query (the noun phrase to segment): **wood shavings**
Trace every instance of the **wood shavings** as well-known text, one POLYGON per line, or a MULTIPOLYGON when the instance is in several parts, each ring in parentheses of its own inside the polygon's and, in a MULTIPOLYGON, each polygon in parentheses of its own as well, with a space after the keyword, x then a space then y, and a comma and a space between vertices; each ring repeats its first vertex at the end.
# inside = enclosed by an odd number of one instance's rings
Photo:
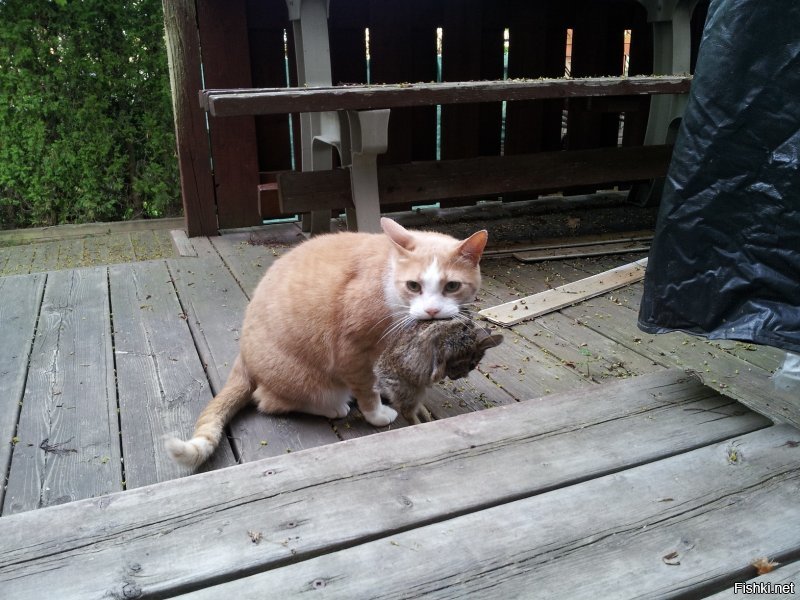
POLYGON ((247 533, 252 543, 258 545, 263 538, 262 532, 258 531, 254 531, 248 530, 247 533))

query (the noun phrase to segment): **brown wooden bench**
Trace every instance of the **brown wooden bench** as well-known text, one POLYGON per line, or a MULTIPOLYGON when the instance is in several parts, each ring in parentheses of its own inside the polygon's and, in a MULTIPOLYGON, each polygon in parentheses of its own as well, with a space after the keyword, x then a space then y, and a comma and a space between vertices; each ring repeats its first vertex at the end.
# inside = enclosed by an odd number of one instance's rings
MULTIPOLYGON (((617 184, 652 180, 665 176, 671 154, 671 146, 659 145, 540 153, 524 155, 480 157, 456 160, 416 162, 378 167, 378 186, 381 205, 419 204, 454 198, 475 198, 521 192, 553 192, 576 186, 617 184)), ((282 113, 363 110, 432 105, 561 98, 621 99, 642 94, 687 94, 692 79, 688 76, 662 76, 658 77, 620 77, 569 79, 512 80, 472 82, 292 88, 201 90, 200 100, 202 107, 215 117, 282 113)), ((272 202, 276 193, 282 213, 300 213, 330 209, 353 208, 350 173, 347 168, 311 172, 286 172, 277 174, 275 182, 262 183, 259 189, 260 200, 272 202)))
MULTIPOLYGON (((481 157, 455 160, 416 162, 378 167, 378 183, 381 205, 424 204, 454 198, 482 198, 519 192, 532 193, 554 192, 577 186, 608 185, 652 180, 664 176, 670 161, 672 146, 628 147, 541 153, 502 157, 481 157)), ((265 193, 277 194, 282 213, 301 213, 323 209, 340 209, 353 207, 350 179, 346 168, 325 171, 309 172, 288 171, 277 175, 277 183, 262 186, 265 193)))

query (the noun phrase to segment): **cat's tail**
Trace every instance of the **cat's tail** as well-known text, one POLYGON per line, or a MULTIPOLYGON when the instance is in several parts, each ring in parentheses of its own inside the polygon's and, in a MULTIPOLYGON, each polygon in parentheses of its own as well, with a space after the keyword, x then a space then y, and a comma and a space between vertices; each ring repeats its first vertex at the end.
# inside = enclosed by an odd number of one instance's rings
POLYGON ((218 446, 225 426, 235 414, 247 404, 251 397, 253 386, 240 357, 238 355, 225 385, 199 415, 192 438, 187 441, 172 437, 165 439, 165 447, 172 459, 180 464, 196 468, 210 457, 218 446))

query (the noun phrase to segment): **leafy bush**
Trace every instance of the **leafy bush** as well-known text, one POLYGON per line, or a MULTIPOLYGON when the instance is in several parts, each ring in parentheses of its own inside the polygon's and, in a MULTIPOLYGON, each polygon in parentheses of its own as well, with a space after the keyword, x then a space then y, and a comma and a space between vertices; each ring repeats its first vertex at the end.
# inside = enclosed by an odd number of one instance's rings
POLYGON ((160 0, 36 0, 0 0, 0 228, 112 220, 173 215, 180 211, 180 194, 161 4, 160 0))

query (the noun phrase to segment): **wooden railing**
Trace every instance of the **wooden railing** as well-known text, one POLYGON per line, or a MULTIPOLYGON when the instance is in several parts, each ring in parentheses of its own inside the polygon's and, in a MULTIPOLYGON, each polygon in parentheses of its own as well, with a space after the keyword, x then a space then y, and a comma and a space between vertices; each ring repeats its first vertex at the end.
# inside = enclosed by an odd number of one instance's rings
POLYGON ((200 90, 200 105, 214 117, 331 111, 338 110, 357 110, 491 102, 587 97, 647 95, 660 94, 683 94, 689 91, 691 76, 656 76, 652 77, 606 77, 600 78, 515 80, 343 86, 304 88, 285 88, 200 90))

